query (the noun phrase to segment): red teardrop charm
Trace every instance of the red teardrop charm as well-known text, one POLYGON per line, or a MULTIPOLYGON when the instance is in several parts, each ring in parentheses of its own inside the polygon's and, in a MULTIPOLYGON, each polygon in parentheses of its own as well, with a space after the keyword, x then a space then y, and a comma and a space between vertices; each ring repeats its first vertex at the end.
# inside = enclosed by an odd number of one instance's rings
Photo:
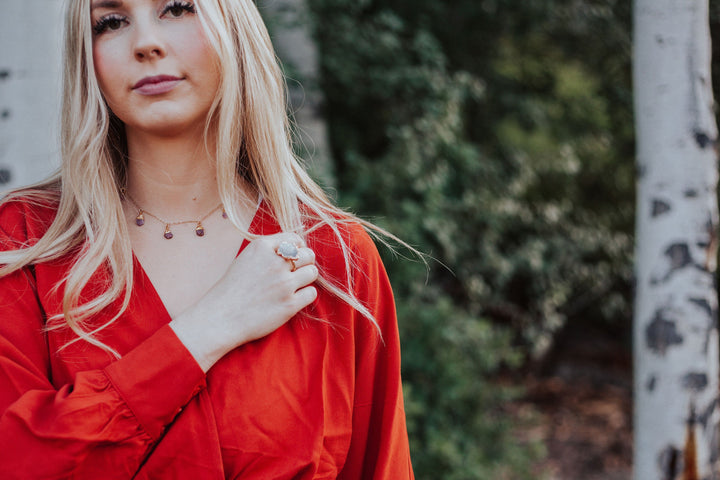
POLYGON ((202 222, 198 222, 197 227, 196 225, 195 231, 196 235, 200 237, 204 236, 205 232, 205 231, 201 223, 202 222))
POLYGON ((170 230, 170 226, 166 224, 166 228, 164 234, 164 238, 168 240, 173 238, 173 234, 170 230))

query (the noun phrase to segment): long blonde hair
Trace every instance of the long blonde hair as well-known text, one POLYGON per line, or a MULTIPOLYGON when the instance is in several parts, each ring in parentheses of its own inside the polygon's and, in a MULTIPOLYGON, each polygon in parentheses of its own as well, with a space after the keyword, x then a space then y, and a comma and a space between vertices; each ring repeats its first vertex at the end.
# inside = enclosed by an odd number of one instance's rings
MULTIPOLYGON (((59 172, 44 182, 10 193, 4 201, 20 198, 26 202, 58 202, 56 217, 43 237, 29 247, 0 253, 0 274, 7 275, 28 265, 55 259, 77 250, 77 259, 66 277, 56 286, 63 289, 63 313, 48 319, 47 329, 70 328, 78 337, 117 356, 116 352, 97 339, 96 335, 115 321, 128 306, 133 282, 133 256, 119 191, 126 182, 127 150, 123 125, 106 106, 94 72, 89 0, 69 0, 66 14, 61 137, 62 164, 59 172), (80 303, 80 293, 94 275, 103 270, 110 274, 105 292, 85 303, 80 303), (95 315, 119 299, 123 299, 121 307, 108 322, 97 326, 91 321, 95 315)), ((241 178, 250 183, 270 207, 283 231, 293 231, 305 236, 320 225, 330 226, 345 256, 345 279, 330 279, 321 274, 320 285, 353 307, 377 326, 372 314, 353 294, 352 254, 341 233, 341 224, 349 221, 358 222, 371 232, 386 232, 335 207, 302 167, 292 148, 290 123, 286 111, 287 95, 285 81, 263 21, 252 0, 196 0, 197 14, 219 59, 221 72, 221 83, 206 123, 206 134, 213 128, 218 139, 215 153, 218 186, 222 202, 231 220, 238 226, 241 178)), ((255 238, 250 232, 242 231, 250 239, 255 238)))

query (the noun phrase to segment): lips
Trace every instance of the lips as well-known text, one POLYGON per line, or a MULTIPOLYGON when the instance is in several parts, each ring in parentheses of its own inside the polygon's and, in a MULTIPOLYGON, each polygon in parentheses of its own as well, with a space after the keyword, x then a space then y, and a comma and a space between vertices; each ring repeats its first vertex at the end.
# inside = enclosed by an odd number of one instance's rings
POLYGON ((144 95, 159 95, 171 91, 174 87, 184 79, 168 75, 158 75, 156 76, 152 76, 146 77, 137 82, 132 88, 137 93, 144 95))

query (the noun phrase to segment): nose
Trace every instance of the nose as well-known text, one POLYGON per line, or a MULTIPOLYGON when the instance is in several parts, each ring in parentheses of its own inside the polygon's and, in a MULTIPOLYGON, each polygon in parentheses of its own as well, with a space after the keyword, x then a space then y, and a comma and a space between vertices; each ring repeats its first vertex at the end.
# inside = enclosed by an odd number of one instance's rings
POLYGON ((166 55, 166 50, 160 34, 158 26, 154 25, 152 21, 136 22, 136 36, 134 50, 135 58, 139 61, 145 61, 162 58, 166 55))

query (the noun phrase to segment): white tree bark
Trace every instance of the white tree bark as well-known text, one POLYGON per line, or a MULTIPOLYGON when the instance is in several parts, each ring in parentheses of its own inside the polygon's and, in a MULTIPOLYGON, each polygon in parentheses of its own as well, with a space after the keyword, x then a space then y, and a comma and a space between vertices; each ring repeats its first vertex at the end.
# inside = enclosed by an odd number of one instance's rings
POLYGON ((717 213, 717 129, 714 116, 710 71, 710 39, 708 21, 708 0, 634 0, 634 80, 638 160, 638 188, 636 252, 636 290, 634 332, 635 370, 635 414, 634 475, 636 480, 718 479, 718 359, 717 298, 715 275, 717 213))
POLYGON ((322 95, 319 86, 320 79, 318 53, 316 45, 312 37, 312 29, 305 0, 267 0, 259 3, 260 10, 269 25, 274 46, 285 67, 290 95, 290 108, 294 114, 300 146, 299 151, 308 161, 313 176, 327 186, 332 187, 334 178, 328 143, 326 123, 321 111, 322 95))
POLYGON ((35 182, 47 176, 59 163, 58 125, 60 98, 61 68, 62 0, 0 0, 2 11, 0 15, 0 191, 35 182))

